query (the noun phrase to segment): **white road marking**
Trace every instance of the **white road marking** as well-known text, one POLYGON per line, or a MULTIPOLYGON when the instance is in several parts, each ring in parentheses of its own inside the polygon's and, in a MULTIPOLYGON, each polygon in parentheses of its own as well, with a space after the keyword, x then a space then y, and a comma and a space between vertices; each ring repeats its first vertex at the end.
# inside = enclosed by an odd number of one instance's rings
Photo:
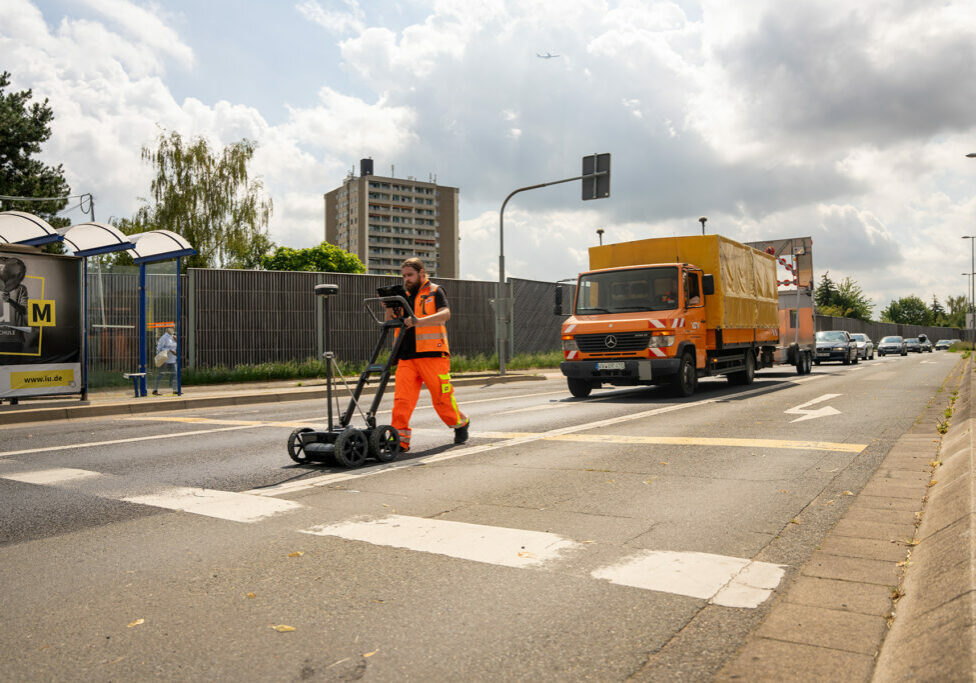
MULTIPOLYGON (((317 487, 324 486, 410 467, 422 466, 461 457, 529 443, 557 436, 590 430, 690 408, 698 407, 726 400, 724 396, 687 403, 682 403, 620 416, 522 436, 494 443, 469 447, 419 459, 365 467, 354 471, 333 473, 247 491, 245 493, 264 496, 278 496, 317 487)), ((803 380, 787 380, 786 382, 735 393, 735 398, 764 394, 783 389, 791 383, 796 383, 803 380)))
POLYGON ((519 568, 538 567, 556 558, 563 552, 581 545, 552 533, 488 526, 441 520, 394 515, 377 519, 357 519, 305 529, 302 533, 324 536, 332 536, 371 543, 377 545, 403 548, 490 564, 519 568))
POLYGON ((592 571, 591 576, 616 584, 704 599, 714 604, 731 607, 755 608, 768 599, 784 575, 786 567, 744 559, 697 552, 646 551, 615 564, 592 571))
POLYGON ((127 502, 181 511, 238 522, 254 522, 279 513, 290 511, 304 507, 299 503, 285 500, 271 500, 257 496, 203 488, 177 487, 151 494, 121 498, 127 502))
POLYGON ((249 429, 267 425, 261 424, 237 426, 191 431, 176 433, 145 436, 96 442, 90 442, 38 448, 9 451, 0 453, 0 457, 6 457, 34 453, 58 451, 72 449, 94 447, 126 443, 130 443, 160 439, 174 438, 245 429, 249 429))
POLYGON ((31 471, 0 475, 0 478, 32 484, 47 485, 82 479, 103 476, 98 472, 69 468, 54 468, 45 470, 31 471))
POLYGON ((790 421, 795 422, 818 418, 833 415, 840 414, 841 411, 829 406, 827 406, 817 409, 807 409, 807 407, 836 397, 842 394, 826 394, 819 397, 792 408, 785 410, 784 414, 795 414, 803 416, 790 421))
POLYGON ((546 410, 571 407, 578 404, 573 403, 555 402, 550 402, 525 408, 503 411, 495 414, 498 415, 504 415, 528 412, 542 410, 546 410))

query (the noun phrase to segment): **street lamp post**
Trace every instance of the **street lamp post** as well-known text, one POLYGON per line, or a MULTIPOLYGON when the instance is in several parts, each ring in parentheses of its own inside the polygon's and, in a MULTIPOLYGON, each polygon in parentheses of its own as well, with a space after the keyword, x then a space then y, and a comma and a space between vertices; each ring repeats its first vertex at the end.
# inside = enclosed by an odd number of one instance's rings
POLYGON ((604 232, 604 229, 601 228, 596 230, 596 232, 599 238, 599 244, 602 246, 603 243, 602 240, 604 232))
MULTIPOLYGON (((963 239, 969 239, 971 243, 971 273, 976 271, 976 235, 972 235, 968 236, 962 236, 963 239)), ((973 302, 974 293, 973 288, 973 279, 975 278, 970 277, 969 300, 969 315, 976 313, 973 302)), ((973 327, 972 320, 967 320, 967 327, 973 327)))
POLYGON ((698 219, 702 226, 702 235, 705 235, 705 225, 708 219, 707 217, 703 216, 698 219))

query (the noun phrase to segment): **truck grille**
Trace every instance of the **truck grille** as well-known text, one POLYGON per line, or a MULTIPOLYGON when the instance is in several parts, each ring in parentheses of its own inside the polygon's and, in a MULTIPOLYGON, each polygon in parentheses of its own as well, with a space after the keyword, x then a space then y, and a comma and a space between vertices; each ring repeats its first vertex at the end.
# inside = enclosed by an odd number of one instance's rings
POLYGON ((575 337, 580 352, 591 353, 620 352, 641 350, 647 348, 651 333, 645 332, 621 332, 623 333, 599 334, 591 334, 579 335, 575 337))

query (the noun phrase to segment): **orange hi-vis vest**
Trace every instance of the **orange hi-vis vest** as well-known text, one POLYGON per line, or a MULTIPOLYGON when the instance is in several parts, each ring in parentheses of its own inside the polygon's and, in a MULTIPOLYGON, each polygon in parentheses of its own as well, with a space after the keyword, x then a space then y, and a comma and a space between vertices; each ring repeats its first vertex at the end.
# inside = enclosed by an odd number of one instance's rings
MULTIPOLYGON (((424 325, 420 320, 415 327, 416 353, 438 352, 449 355, 449 349, 446 326, 442 324, 424 325)), ((418 318, 425 317, 436 313, 435 296, 438 286, 427 280, 421 285, 413 302, 414 315, 418 318)), ((397 329, 394 340, 401 330, 397 329)))

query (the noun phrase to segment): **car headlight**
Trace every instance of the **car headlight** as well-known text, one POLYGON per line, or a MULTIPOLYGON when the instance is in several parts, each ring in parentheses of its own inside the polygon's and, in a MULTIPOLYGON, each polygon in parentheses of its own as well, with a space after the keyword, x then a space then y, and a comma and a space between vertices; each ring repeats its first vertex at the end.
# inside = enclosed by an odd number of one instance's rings
POLYGON ((562 336, 562 351, 579 351, 578 345, 575 339, 571 336, 562 336))
POLYGON ((648 348, 657 348, 674 346, 675 336, 673 332, 653 332, 648 342, 648 348))
POLYGON ((848 348, 845 346, 837 346, 833 349, 840 351, 846 350, 848 348))

